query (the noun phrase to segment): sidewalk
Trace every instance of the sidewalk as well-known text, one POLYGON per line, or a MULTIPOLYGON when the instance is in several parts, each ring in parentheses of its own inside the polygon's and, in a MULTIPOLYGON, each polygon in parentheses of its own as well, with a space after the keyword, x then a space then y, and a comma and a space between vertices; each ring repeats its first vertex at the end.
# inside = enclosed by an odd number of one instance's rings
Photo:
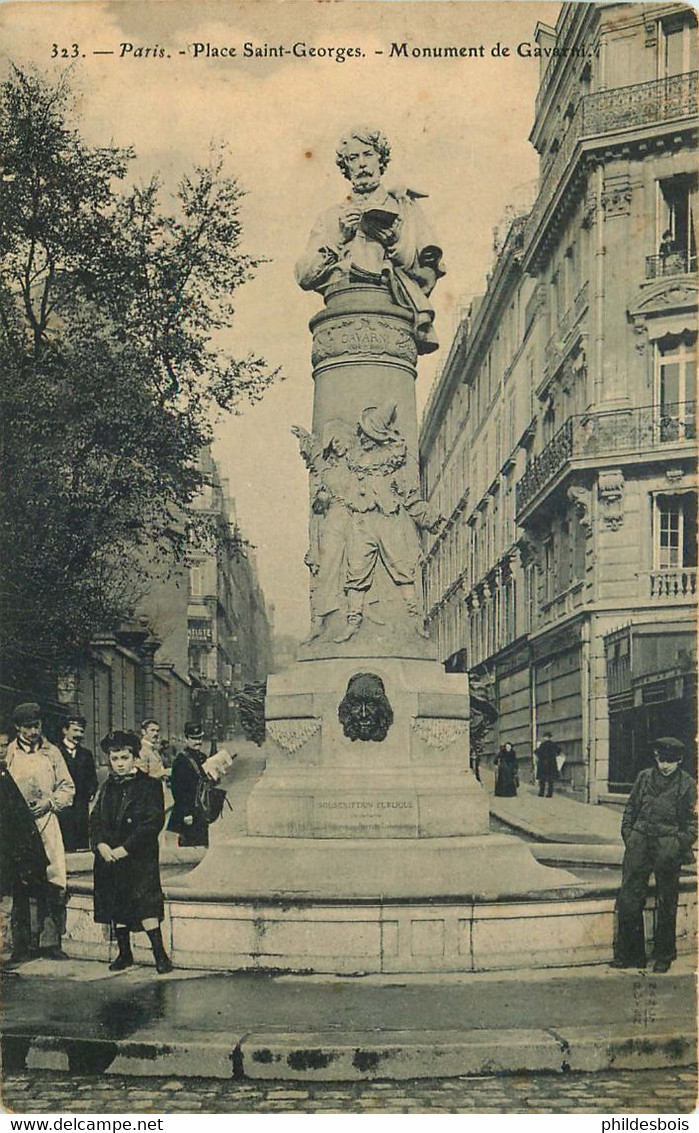
POLYGON ((2 1054, 6 1074, 42 1069, 98 1074, 299 1080, 303 1081, 419 1078, 486 1073, 653 1068, 691 1064, 696 1056, 692 957, 682 957, 667 975, 655 976, 649 971, 616 971, 604 966, 536 971, 350 978, 232 973, 177 972, 158 978, 151 967, 136 967, 124 973, 110 973, 104 963, 34 961, 2 981, 2 1054))
POLYGON ((621 844, 621 811, 602 806, 583 803, 557 793, 551 798, 540 798, 536 787, 523 784, 515 798, 500 798, 490 795, 490 808, 493 815, 513 829, 537 841, 584 844, 621 844))

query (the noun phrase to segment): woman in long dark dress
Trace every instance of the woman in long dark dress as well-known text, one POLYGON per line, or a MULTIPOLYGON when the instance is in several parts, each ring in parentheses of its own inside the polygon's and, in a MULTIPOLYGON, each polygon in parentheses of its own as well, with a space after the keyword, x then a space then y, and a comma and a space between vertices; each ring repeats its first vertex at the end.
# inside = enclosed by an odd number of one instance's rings
POLYGON ((504 743, 500 748, 494 762, 496 768, 495 797, 516 797, 519 784, 518 768, 516 752, 511 743, 504 743))
POLYGON ((94 920, 98 923, 111 924, 118 946, 118 955, 109 966, 111 970, 120 971, 134 964, 129 933, 143 929, 149 937, 158 973, 172 971, 172 964, 164 948, 160 926, 164 915, 164 900, 160 882, 158 837, 165 821, 162 783, 141 772, 136 765, 141 742, 134 733, 115 731, 104 738, 100 745, 109 758, 110 774, 98 792, 90 822, 91 846, 95 854, 94 871, 94 920))

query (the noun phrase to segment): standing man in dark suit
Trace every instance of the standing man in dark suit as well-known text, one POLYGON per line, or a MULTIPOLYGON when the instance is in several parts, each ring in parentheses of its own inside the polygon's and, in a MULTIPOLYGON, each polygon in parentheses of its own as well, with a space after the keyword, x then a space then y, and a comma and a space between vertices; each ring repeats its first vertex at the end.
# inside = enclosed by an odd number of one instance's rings
POLYGON ((171 786, 174 802, 167 829, 179 834, 179 846, 209 846, 208 820, 197 805, 198 786, 209 779, 203 767, 206 757, 203 752, 204 732, 199 722, 189 721, 184 725, 185 747, 176 757, 172 767, 171 786))
POLYGON ((544 732, 544 738, 536 750, 536 775, 539 785, 539 797, 553 797, 555 779, 559 778, 558 763, 558 756, 562 753, 559 745, 553 741, 551 731, 544 732))
POLYGON ((75 797, 72 805, 59 813, 58 817, 66 852, 89 849, 89 832, 88 828, 89 806, 97 791, 98 783, 93 753, 81 743, 85 733, 86 719, 82 716, 76 714, 67 716, 62 727, 62 737, 58 745, 75 787, 75 797))

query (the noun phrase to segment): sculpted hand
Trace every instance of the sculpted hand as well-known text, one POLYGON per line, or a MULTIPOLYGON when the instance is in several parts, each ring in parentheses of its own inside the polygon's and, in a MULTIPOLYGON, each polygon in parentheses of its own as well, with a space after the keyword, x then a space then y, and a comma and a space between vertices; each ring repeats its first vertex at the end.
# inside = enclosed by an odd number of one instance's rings
POLYGON ((34 819, 38 819, 51 811, 52 807, 50 800, 46 800, 42 801, 37 801, 34 803, 30 804, 30 809, 34 819))
POLYGON ((190 826, 193 824, 193 816, 191 815, 186 815, 183 820, 185 826, 190 826))
POLYGON ((339 224, 342 242, 347 243, 354 237, 361 219, 361 210, 351 205, 339 218, 339 224))
POLYGON ((107 843, 101 843, 97 845, 97 850, 103 860, 110 863, 115 861, 114 851, 112 849, 107 843))

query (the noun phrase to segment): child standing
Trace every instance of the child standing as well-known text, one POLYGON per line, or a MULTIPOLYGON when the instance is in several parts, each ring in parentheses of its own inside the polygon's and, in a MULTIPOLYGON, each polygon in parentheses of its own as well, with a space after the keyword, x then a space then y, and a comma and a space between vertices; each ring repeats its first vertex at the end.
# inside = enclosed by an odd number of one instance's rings
POLYGON ((160 882, 158 837, 165 821, 162 784, 136 767, 141 742, 133 732, 113 731, 100 743, 109 760, 110 774, 98 792, 90 822, 91 846, 94 852, 94 921, 112 925, 118 947, 118 955, 109 966, 112 971, 122 971, 133 964, 129 933, 143 929, 149 937, 158 974, 172 971, 172 963, 164 948, 160 926, 164 915, 164 901, 160 882))

